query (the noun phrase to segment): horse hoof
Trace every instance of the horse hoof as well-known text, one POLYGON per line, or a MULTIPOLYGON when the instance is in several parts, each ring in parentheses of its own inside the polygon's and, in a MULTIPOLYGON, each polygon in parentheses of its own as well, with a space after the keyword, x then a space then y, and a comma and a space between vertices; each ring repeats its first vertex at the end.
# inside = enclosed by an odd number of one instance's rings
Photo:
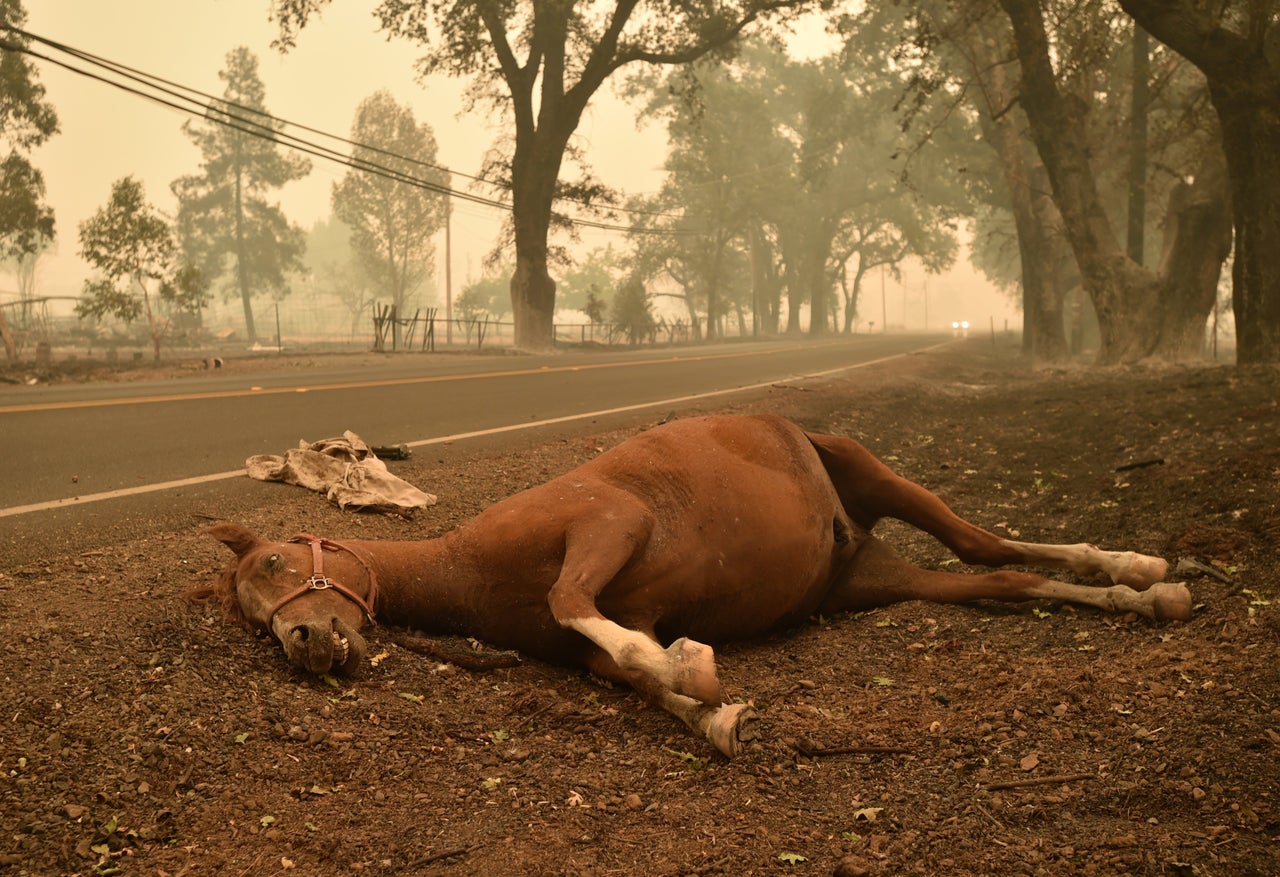
POLYGON ((755 726, 759 717, 754 709, 744 704, 731 704, 720 707, 712 714, 706 732, 707 739, 722 753, 731 759, 740 754, 745 745, 756 739, 757 733, 755 726))
POLYGON ((1115 584, 1123 584, 1140 591, 1145 590, 1154 584, 1163 582, 1168 572, 1168 563, 1162 558, 1145 555, 1133 552, 1127 552, 1122 556, 1128 563, 1115 580, 1115 584))
POLYGON ((722 702, 713 649, 709 646, 683 637, 674 641, 667 650, 672 670, 672 690, 695 699, 704 704, 714 707, 720 706, 722 702))
POLYGON ((1178 620, 1183 621, 1191 620, 1192 614, 1192 598, 1189 590, 1184 583, 1160 582, 1151 586, 1152 605, 1155 618, 1160 621, 1178 620))

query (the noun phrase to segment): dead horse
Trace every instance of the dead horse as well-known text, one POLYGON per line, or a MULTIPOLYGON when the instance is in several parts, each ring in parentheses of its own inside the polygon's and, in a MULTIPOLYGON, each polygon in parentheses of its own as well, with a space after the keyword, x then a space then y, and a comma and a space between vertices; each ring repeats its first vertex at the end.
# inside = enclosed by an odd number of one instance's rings
POLYGON ((373 619, 428 631, 462 633, 548 661, 583 667, 604 678, 628 683, 651 703, 670 712, 730 757, 739 751, 754 713, 743 704, 723 704, 711 643, 751 637, 808 617, 919 599, 947 603, 1044 598, 1137 613, 1157 620, 1190 618, 1192 598, 1184 584, 1164 582, 1166 561, 1132 552, 1105 552, 1090 544, 1044 545, 1006 540, 964 521, 929 491, 895 473, 852 439, 806 432, 784 418, 765 416, 704 416, 676 421, 643 432, 560 477, 502 500, 443 537, 424 541, 336 541, 304 535, 283 543, 264 541, 237 524, 219 524, 210 532, 238 556, 216 582, 191 596, 219 601, 226 617, 275 634, 291 662, 316 674, 359 667, 367 648, 357 629, 373 619), (903 560, 869 532, 881 517, 898 518, 933 535, 969 565, 1042 565, 1110 577, 1113 587, 1070 584, 1019 571, 966 574, 921 569, 903 560))

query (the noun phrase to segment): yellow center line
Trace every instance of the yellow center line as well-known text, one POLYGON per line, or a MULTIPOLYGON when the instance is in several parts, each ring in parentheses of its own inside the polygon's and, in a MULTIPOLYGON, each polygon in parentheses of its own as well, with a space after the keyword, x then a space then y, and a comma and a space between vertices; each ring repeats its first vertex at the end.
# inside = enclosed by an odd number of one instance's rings
MULTIPOLYGON (((229 398, 352 389, 361 389, 545 374, 647 365, 661 365, 682 362, 697 362, 775 354, 796 348, 785 347, 762 351, 745 351, 599 363, 593 363, 449 375, 441 375, 342 382, 309 386, 303 385, 269 388, 258 387, 243 389, 57 402, 34 403, 0 406, 0 414, 79 409, 101 407, 229 398)), ((831 346, 839 341, 820 345, 806 345, 810 347, 831 346)))

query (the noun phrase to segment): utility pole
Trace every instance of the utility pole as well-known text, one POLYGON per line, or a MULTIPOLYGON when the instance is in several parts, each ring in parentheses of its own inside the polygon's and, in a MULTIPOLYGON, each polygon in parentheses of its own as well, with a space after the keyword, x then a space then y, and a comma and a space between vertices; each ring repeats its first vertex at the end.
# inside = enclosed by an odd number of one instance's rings
POLYGON ((882 332, 887 332, 887 305, 885 281, 885 266, 882 262, 881 269, 882 314, 882 332))
POLYGON ((445 234, 445 284, 446 306, 446 346, 452 346, 452 293, 451 270, 451 191, 452 181, 451 172, 445 171, 448 173, 445 197, 445 211, 446 215, 445 234))

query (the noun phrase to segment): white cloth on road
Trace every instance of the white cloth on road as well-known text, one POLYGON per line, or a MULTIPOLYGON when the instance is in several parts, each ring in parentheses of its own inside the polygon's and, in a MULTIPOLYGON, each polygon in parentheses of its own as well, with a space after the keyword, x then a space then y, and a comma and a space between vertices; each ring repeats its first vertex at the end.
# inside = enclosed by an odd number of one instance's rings
POLYGON ((302 440, 297 448, 286 451, 284 455, 255 455, 246 460, 247 473, 254 479, 290 483, 323 493, 339 507, 404 514, 435 503, 438 497, 424 492, 389 472, 386 466, 356 434, 347 430, 341 438, 332 438, 312 443, 302 440))

